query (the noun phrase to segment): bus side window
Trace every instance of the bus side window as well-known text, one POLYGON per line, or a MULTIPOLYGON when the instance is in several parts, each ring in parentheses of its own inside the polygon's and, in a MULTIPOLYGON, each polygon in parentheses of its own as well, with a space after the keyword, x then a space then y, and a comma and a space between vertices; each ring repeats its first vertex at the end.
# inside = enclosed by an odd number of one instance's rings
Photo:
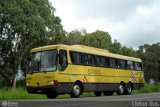
POLYGON ((89 54, 88 55, 88 59, 89 65, 93 65, 94 64, 93 61, 93 56, 89 54))
POLYGON ((77 64, 82 64, 82 54, 80 53, 76 53, 77 57, 77 64))
POLYGON ((96 66, 100 66, 100 57, 99 56, 95 56, 95 62, 96 66))
POLYGON ((123 69, 125 69, 125 60, 118 59, 117 62, 118 68, 123 69))
POLYGON ((60 50, 59 53, 59 65, 60 65, 59 69, 60 71, 64 71, 68 65, 67 60, 67 54, 66 50, 60 50))
POLYGON ((95 63, 95 56, 93 55, 91 55, 91 63, 94 67, 95 63))
POLYGON ((127 69, 133 70, 134 68, 134 66, 133 61, 127 61, 127 69))
POLYGON ((117 68, 117 63, 116 59, 112 58, 109 59, 110 67, 113 68, 117 68))
POLYGON ((77 52, 70 52, 70 55, 72 64, 77 64, 76 53, 77 52))
POLYGON ((98 66, 104 66, 104 57, 100 56, 99 57, 100 61, 99 59, 100 63, 99 62, 100 65, 98 66))
POLYGON ((86 65, 91 65, 92 63, 90 59, 91 57, 91 55, 84 53, 83 54, 83 64, 86 65))
POLYGON ((135 70, 142 70, 142 63, 136 62, 135 63, 135 70))
POLYGON ((109 58, 105 57, 104 67, 105 65, 105 67, 109 67, 109 58))

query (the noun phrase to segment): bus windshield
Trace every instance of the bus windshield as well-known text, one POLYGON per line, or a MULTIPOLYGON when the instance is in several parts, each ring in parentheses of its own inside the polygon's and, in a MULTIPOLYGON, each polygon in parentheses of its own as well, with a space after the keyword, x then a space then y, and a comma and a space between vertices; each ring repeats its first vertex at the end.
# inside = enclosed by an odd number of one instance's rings
POLYGON ((48 50, 50 51, 45 51, 33 53, 31 55, 31 61, 30 68, 30 72, 34 72, 49 71, 55 71, 57 68, 57 50, 48 50))

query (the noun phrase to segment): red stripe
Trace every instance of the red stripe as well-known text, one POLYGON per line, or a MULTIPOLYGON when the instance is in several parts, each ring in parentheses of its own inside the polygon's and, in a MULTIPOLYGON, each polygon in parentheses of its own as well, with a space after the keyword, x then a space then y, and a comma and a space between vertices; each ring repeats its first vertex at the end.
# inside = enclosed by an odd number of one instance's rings
POLYGON ((130 77, 133 82, 136 82, 136 79, 133 73, 131 73, 130 77))
POLYGON ((136 78, 134 76, 134 82, 136 82, 136 78))
POLYGON ((85 82, 84 78, 83 81, 84 82, 85 82))
POLYGON ((87 81, 85 82, 88 82, 86 77, 84 75, 84 79, 87 81))

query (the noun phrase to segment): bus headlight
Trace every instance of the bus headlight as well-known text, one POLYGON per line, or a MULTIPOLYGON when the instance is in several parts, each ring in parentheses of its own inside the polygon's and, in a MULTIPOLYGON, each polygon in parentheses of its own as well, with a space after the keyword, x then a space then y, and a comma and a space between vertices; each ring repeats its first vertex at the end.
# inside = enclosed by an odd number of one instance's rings
POLYGON ((30 84, 28 81, 26 85, 29 86, 30 84))
POLYGON ((49 84, 47 85, 54 85, 54 82, 52 81, 47 83, 49 84))
POLYGON ((48 85, 59 85, 59 84, 58 80, 54 80, 50 82, 48 82, 48 85))

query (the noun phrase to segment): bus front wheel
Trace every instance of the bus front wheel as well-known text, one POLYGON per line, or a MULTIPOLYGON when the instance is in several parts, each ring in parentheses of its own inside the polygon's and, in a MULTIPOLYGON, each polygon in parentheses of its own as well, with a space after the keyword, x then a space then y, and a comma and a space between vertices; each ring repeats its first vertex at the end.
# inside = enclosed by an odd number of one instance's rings
POLYGON ((48 92, 50 93, 46 93, 47 98, 51 99, 55 99, 56 98, 58 94, 54 92, 48 92))
POLYGON ((101 96, 102 94, 102 92, 100 91, 95 91, 94 94, 96 96, 101 96))
POLYGON ((76 98, 80 97, 80 96, 82 92, 82 90, 80 84, 76 83, 74 83, 72 87, 72 93, 71 91, 70 95, 72 98, 76 98))

